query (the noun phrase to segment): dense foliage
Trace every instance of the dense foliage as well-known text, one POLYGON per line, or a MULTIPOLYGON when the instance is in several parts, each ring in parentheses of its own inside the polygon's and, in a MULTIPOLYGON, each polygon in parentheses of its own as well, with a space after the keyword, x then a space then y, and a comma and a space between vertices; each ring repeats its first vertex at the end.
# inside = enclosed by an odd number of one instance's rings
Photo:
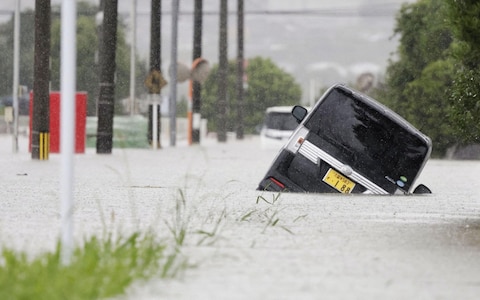
POLYGON ((391 61, 387 69, 387 76, 384 91, 377 97, 433 139, 434 147, 434 154, 441 155, 452 142, 453 138, 450 133, 448 121, 445 117, 448 113, 449 107, 448 103, 447 88, 451 84, 453 67, 452 61, 447 59, 450 45, 453 39, 452 33, 444 19, 445 7, 440 0, 421 0, 415 3, 403 5, 397 17, 397 24, 394 33, 400 35, 400 43, 397 53, 398 57, 397 61, 391 61))
POLYGON ((465 144, 480 142, 480 86, 479 84, 480 74, 480 4, 477 0, 447 0, 449 17, 450 24, 456 38, 456 42, 452 50, 452 54, 458 63, 458 68, 452 85, 450 89, 451 108, 451 118, 459 142, 465 144))
POLYGON ((61 245, 59 244, 54 252, 47 252, 30 259, 26 252, 18 252, 5 248, 0 251, 0 299, 46 299, 50 300, 61 299, 109 299, 122 295, 133 282, 139 280, 147 280, 151 278, 171 278, 187 267, 183 257, 175 252, 168 253, 167 244, 159 242, 154 234, 149 232, 143 235, 136 233, 126 237, 115 239, 110 236, 104 239, 93 236, 84 242, 82 246, 75 247, 69 264, 62 263, 61 255, 61 245))
POLYGON ((458 143, 470 143, 479 141, 480 110, 477 96, 480 92, 478 82, 480 55, 480 36, 478 32, 480 23, 477 17, 480 13, 480 5, 477 1, 439 0, 420 0, 414 3, 403 5, 397 17, 395 33, 400 35, 400 44, 398 48, 396 60, 391 60, 387 69, 385 85, 374 95, 432 138, 434 146, 433 156, 443 156, 448 147, 458 143))
MULTIPOLYGON (((30 10, 21 13, 20 40, 20 65, 19 72, 21 85, 25 85, 31 89, 33 85, 34 51, 34 12, 30 10)), ((0 80, 0 95, 11 95, 13 83, 13 49, 14 41, 13 18, 11 21, 4 24, 0 24, 0 71, 2 75, 2 80, 0 80)))
MULTIPOLYGON (((255 132, 255 127, 262 123, 264 114, 266 108, 272 106, 293 105, 298 104, 301 98, 301 87, 295 82, 293 77, 279 68, 269 59, 258 57, 248 60, 246 71, 246 89, 244 95, 244 126, 246 134, 255 132)), ((208 124, 209 130, 216 131, 217 108, 218 95, 218 86, 217 82, 218 70, 218 66, 214 66, 209 76, 202 89, 202 117, 208 118, 208 124)), ((235 85, 236 79, 236 61, 230 61, 228 71, 227 106, 227 131, 235 131, 237 120, 237 106, 235 85)))
MULTIPOLYGON (((95 21, 95 14, 99 8, 85 2, 78 2, 77 31, 77 90, 88 92, 88 115, 96 115, 96 99, 98 95, 99 84, 98 80, 99 74, 98 59, 98 28, 95 21)), ((33 85, 34 45, 34 12, 30 10, 21 13, 20 44, 20 84, 32 89, 33 85)), ((0 71, 4 76, 0 84, 0 95, 7 95, 11 94, 13 82, 13 20, 0 25, 0 71)), ((116 56, 116 93, 115 97, 116 101, 129 96, 130 51, 125 39, 125 26, 119 19, 116 56)), ((59 14, 53 13, 51 31, 51 90, 60 90, 60 37, 61 23, 59 14)), ((146 75, 145 63, 137 61, 137 86, 136 90, 140 92, 143 88, 143 80, 146 75)), ((118 101, 115 106, 117 113, 122 110, 118 101)), ((59 9, 52 8, 52 11, 59 11, 59 9)))

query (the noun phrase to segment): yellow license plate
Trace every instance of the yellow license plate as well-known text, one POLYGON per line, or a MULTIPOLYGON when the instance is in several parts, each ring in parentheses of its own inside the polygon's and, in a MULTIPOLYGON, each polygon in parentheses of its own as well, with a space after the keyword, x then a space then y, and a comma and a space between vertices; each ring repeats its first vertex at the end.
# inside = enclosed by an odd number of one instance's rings
POLYGON ((323 179, 323 181, 337 190, 342 193, 351 193, 356 184, 352 181, 338 172, 333 169, 330 168, 327 172, 323 179))

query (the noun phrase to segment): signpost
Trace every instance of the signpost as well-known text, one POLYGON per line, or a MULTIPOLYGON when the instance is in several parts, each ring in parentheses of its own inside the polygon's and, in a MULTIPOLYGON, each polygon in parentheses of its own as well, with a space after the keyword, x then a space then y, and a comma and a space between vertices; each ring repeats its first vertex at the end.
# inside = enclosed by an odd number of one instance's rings
POLYGON ((189 91, 191 103, 190 108, 187 114, 188 122, 188 144, 196 144, 200 143, 200 136, 201 116, 200 112, 201 102, 201 86, 206 80, 210 72, 210 67, 208 61, 198 56, 193 62, 190 76, 190 80, 189 91))
POLYGON ((160 95, 161 89, 167 85, 167 82, 164 78, 159 70, 153 69, 147 76, 144 83, 148 90, 149 94, 149 100, 151 103, 151 124, 148 124, 151 126, 152 142, 152 148, 157 150, 158 146, 158 137, 159 133, 158 130, 159 126, 158 122, 161 119, 159 115, 160 111, 160 95))
POLYGON ((150 72, 147 76, 144 83, 149 92, 148 99, 149 99, 148 126, 147 138, 149 142, 155 150, 160 142, 160 112, 161 112, 159 99, 161 90, 167 83, 161 73, 161 8, 162 0, 151 0, 151 15, 150 38, 150 72))
POLYGON ((147 76, 144 83, 148 90, 150 94, 160 94, 162 88, 166 86, 167 82, 163 77, 159 70, 153 69, 147 76))

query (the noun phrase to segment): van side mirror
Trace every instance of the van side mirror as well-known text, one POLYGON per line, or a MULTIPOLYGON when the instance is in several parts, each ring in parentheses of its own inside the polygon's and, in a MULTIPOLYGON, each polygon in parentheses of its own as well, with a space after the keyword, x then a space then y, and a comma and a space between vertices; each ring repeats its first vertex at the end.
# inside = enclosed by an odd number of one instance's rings
POLYGON ((291 112, 294 117, 297 121, 299 123, 304 119, 307 114, 307 109, 301 106, 296 105, 296 106, 293 107, 292 112, 291 112))

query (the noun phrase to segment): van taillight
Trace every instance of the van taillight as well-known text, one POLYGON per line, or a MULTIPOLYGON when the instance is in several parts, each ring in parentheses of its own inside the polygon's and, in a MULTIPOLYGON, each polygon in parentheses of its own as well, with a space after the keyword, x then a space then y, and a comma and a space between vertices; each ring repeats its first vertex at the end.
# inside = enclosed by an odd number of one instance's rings
POLYGON ((275 184, 281 188, 282 189, 286 188, 285 187, 285 185, 276 179, 272 177, 268 178, 275 184))

